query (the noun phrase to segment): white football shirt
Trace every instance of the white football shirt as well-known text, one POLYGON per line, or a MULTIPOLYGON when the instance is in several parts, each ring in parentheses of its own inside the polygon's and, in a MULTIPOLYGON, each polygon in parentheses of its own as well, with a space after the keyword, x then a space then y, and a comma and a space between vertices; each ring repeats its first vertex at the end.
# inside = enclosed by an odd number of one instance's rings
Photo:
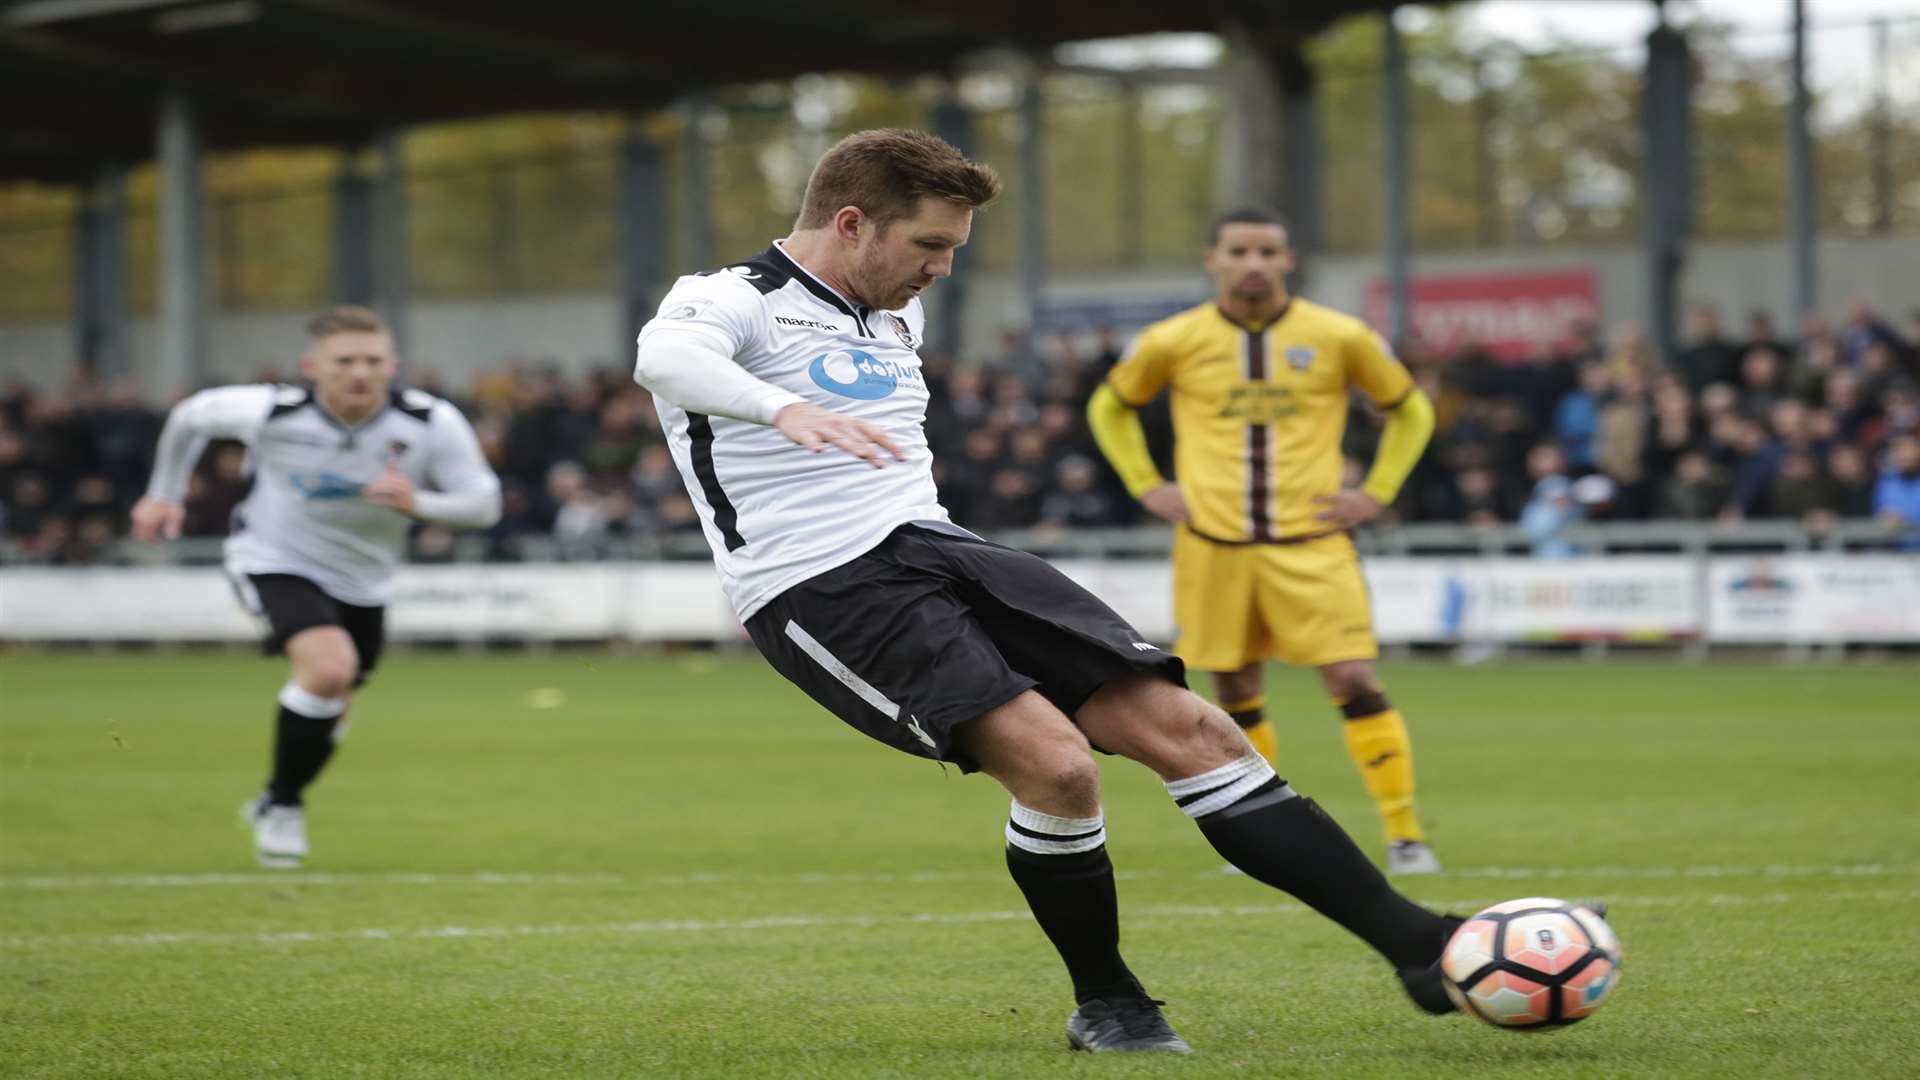
MULTIPOLYGON (((640 350, 669 348, 691 334, 776 390, 783 400, 802 400, 885 428, 906 459, 878 468, 835 447, 815 454, 765 424, 690 411, 654 393, 670 449, 697 508, 728 599, 743 621, 785 589, 860 556, 905 522, 949 520, 936 492, 924 427, 928 395, 917 351, 925 321, 918 298, 898 313, 869 309, 843 296, 800 266, 776 243, 757 256, 713 272, 679 278, 639 336, 640 350)), ((718 363, 709 349, 683 351, 688 363, 718 363)))
POLYGON ((391 463, 415 484, 417 516, 453 526, 486 527, 499 517, 499 485, 466 418, 452 404, 419 390, 395 389, 386 407, 356 427, 343 426, 304 387, 255 384, 214 388, 193 395, 174 408, 159 442, 149 495, 170 502, 183 502, 191 469, 207 438, 231 438, 248 445, 252 487, 236 509, 223 554, 228 571, 235 574, 289 574, 308 578, 334 598, 354 605, 381 606, 387 602, 412 519, 402 512, 365 501, 360 492, 391 463))

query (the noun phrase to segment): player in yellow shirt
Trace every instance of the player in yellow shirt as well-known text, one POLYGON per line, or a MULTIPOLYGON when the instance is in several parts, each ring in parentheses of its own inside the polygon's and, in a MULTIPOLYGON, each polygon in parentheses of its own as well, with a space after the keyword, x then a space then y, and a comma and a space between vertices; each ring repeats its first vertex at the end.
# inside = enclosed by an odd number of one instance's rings
POLYGON ((1136 339, 1089 403, 1089 420, 1098 443, 1133 495, 1153 513, 1177 524, 1174 552, 1176 652, 1193 668, 1212 672, 1219 700, 1265 757, 1274 758, 1277 740, 1264 715, 1263 660, 1316 668, 1342 717, 1347 748, 1383 819, 1392 873, 1435 873, 1441 868, 1415 816, 1412 755, 1405 722, 1386 697, 1373 663, 1378 654, 1366 584, 1348 531, 1377 517, 1392 501, 1432 435, 1434 409, 1378 335, 1357 319, 1288 294, 1284 281, 1294 262, 1284 225, 1264 210, 1238 210, 1218 221, 1204 263, 1216 286, 1216 299, 1149 326, 1136 339), (1377 455, 1360 489, 1342 488, 1342 443, 1352 391, 1358 389, 1386 414, 1377 455), (1152 462, 1136 410, 1171 388, 1177 482, 1164 481, 1152 462))

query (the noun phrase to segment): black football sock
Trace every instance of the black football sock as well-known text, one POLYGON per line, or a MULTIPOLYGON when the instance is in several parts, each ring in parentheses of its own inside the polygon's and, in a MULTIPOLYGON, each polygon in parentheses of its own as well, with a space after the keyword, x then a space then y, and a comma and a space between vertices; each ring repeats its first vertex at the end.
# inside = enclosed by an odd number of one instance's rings
POLYGON ((302 806, 303 791, 316 778, 330 759, 346 726, 343 716, 347 703, 345 698, 321 698, 290 682, 281 690, 273 757, 273 771, 267 785, 269 801, 277 805, 302 806))
POLYGON ((1095 998, 1145 996, 1120 954, 1116 888, 1112 865, 1105 847, 1105 835, 1102 816, 1085 819, 1063 818, 1034 811, 1014 802, 1006 832, 1008 868, 1037 921, 1066 963, 1079 1004, 1095 998))
POLYGON ((1438 958, 1451 927, 1445 918, 1399 895, 1343 830, 1313 800, 1297 795, 1260 756, 1252 754, 1200 776, 1167 783, 1167 790, 1200 827, 1204 836, 1225 859, 1254 879, 1287 892, 1360 937, 1398 968, 1425 966, 1438 958))

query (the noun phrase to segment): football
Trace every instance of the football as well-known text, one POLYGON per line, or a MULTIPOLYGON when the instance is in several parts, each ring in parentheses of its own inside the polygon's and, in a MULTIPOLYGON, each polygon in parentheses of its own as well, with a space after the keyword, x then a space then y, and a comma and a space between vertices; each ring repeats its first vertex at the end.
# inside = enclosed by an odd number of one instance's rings
POLYGON ((1467 920, 1452 936, 1440 961, 1447 991, 1461 1009, 1496 1027, 1542 1031, 1573 1024, 1595 1013, 1619 982, 1621 951, 1619 940, 1604 918, 1589 908, 1564 900, 1537 897, 1512 900, 1486 908, 1467 920))

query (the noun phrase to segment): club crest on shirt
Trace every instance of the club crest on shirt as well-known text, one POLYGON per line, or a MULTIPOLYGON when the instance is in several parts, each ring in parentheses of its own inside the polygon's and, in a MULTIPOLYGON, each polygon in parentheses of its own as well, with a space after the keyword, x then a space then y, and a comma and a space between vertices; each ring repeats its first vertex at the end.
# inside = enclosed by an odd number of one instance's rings
POLYGON ((896 335, 909 349, 917 349, 918 342, 904 319, 891 313, 885 313, 886 320, 896 335))
POLYGON ((409 448, 409 444, 403 440, 395 439, 387 443, 386 453, 388 458, 397 458, 406 452, 409 448))
POLYGON ((1305 371, 1309 369, 1315 359, 1316 351, 1313 347, 1302 345, 1287 346, 1283 353, 1287 362, 1295 371, 1305 371))

